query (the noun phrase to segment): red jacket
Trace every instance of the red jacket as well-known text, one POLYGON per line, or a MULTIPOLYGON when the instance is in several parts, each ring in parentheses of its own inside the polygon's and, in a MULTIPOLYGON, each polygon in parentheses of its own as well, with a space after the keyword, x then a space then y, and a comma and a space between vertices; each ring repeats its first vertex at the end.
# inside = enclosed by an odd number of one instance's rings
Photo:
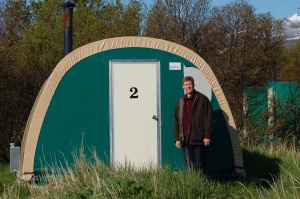
MULTIPOLYGON (((187 144, 196 145, 203 145, 203 139, 205 138, 210 139, 210 136, 213 131, 213 113, 211 104, 209 100, 206 96, 196 90, 194 102, 191 113, 189 124, 188 134, 186 142, 187 144)), ((183 134, 182 118, 183 112, 184 96, 182 96, 177 102, 174 113, 174 135, 175 141, 180 141, 182 146, 184 137, 183 134)))

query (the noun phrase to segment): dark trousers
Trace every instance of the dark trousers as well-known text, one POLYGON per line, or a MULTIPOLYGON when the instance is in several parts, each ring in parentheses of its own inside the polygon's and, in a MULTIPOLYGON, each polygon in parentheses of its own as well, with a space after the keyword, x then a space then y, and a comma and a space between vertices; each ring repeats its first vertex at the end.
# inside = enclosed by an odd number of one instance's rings
POLYGON ((204 159, 205 151, 205 146, 203 145, 191 145, 187 144, 183 147, 182 148, 183 152, 186 166, 188 170, 192 170, 199 171, 202 173, 205 173, 205 163, 204 159))

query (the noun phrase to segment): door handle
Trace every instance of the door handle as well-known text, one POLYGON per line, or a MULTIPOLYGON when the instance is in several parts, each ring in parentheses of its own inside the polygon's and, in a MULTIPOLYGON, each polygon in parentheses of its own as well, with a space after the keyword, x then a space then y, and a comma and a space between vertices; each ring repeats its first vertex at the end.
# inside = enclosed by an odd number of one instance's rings
POLYGON ((153 115, 152 118, 153 119, 157 121, 158 121, 158 119, 156 115, 153 115))

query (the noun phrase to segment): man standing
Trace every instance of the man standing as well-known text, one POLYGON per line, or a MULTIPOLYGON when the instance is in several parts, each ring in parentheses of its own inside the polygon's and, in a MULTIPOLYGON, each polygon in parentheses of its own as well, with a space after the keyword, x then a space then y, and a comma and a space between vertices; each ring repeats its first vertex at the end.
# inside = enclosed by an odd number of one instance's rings
POLYGON ((205 173, 204 153, 205 147, 210 144, 210 136, 213 130, 213 116, 211 104, 208 98, 199 92, 194 89, 194 79, 190 76, 185 76, 182 81, 182 86, 186 94, 180 98, 177 102, 175 109, 174 116, 174 130, 175 144, 177 148, 181 147, 183 152, 186 165, 188 169, 194 169, 203 173, 205 173))

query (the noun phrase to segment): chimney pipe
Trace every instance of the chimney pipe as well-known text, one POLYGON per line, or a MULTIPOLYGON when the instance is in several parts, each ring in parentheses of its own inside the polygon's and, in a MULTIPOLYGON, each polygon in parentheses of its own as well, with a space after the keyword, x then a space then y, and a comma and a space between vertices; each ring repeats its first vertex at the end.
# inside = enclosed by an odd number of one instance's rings
POLYGON ((63 2, 62 6, 64 9, 64 57, 72 51, 72 27, 73 13, 73 9, 76 5, 75 3, 68 1, 64 3, 63 2))

